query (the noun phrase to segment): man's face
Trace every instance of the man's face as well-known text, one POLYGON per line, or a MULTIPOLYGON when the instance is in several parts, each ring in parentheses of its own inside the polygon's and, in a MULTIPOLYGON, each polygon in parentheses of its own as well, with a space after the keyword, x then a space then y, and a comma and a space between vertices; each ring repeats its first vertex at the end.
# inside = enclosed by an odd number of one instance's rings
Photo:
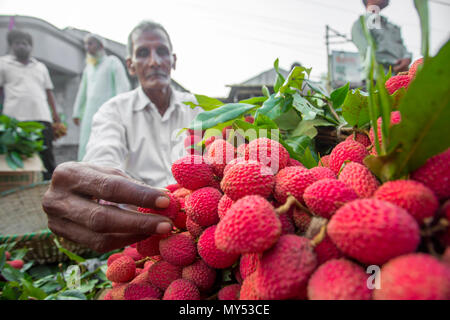
POLYGON ((11 47, 12 50, 15 56, 20 60, 25 60, 29 59, 32 48, 31 44, 25 39, 17 39, 12 42, 11 47))
POLYGON ((94 55, 100 50, 101 46, 97 40, 93 38, 88 38, 84 43, 85 51, 91 55, 94 55))
POLYGON ((171 68, 175 69, 176 57, 171 51, 169 41, 165 33, 159 29, 155 29, 150 31, 144 31, 135 33, 132 37, 133 45, 133 52, 131 57, 127 59, 127 63, 128 69, 131 75, 136 75, 142 87, 149 90, 156 89, 160 90, 166 88, 170 85, 171 77, 171 68))

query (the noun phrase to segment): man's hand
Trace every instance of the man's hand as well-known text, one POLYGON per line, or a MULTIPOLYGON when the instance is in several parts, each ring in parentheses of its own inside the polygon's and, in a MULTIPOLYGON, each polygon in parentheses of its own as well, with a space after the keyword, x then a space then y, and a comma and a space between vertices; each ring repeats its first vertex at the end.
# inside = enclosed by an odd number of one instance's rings
POLYGON ((100 199, 120 204, 128 204, 150 208, 166 208, 169 204, 169 198, 163 190, 150 187, 135 181, 116 169, 100 167, 84 163, 68 162, 60 165, 55 169, 50 187, 43 197, 42 206, 48 217, 48 226, 54 233, 70 240, 84 245, 98 252, 107 252, 145 239, 154 233, 163 234, 172 231, 172 223, 170 219, 164 216, 128 211, 115 206, 99 204, 95 199, 100 199))
POLYGON ((80 119, 78 118, 73 118, 73 121, 75 125, 79 126, 80 122, 80 119))
POLYGON ((394 66, 393 70, 396 74, 400 72, 404 72, 409 70, 409 66, 411 62, 411 59, 409 58, 404 58, 406 59, 401 59, 397 61, 396 65, 394 66))

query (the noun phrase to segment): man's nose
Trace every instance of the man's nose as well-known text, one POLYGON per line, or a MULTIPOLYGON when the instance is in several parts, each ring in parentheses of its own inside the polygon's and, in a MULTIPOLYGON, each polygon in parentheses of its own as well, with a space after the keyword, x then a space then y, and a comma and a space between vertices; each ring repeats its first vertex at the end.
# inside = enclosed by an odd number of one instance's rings
POLYGON ((159 66, 161 63, 161 58, 158 54, 158 53, 154 51, 153 50, 149 56, 148 61, 149 66, 159 66))

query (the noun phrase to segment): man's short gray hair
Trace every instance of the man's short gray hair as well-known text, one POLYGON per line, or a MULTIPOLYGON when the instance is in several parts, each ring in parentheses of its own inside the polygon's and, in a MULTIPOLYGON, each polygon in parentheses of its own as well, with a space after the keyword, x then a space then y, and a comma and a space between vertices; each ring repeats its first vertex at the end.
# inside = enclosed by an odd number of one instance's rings
POLYGON ((170 49, 172 52, 173 46, 172 48, 172 43, 169 35, 165 28, 159 23, 149 20, 143 20, 145 21, 141 21, 137 26, 136 25, 130 33, 128 37, 127 48, 127 53, 130 58, 133 54, 133 35, 138 32, 140 33, 144 31, 152 31, 158 29, 164 32, 169 42, 170 49))

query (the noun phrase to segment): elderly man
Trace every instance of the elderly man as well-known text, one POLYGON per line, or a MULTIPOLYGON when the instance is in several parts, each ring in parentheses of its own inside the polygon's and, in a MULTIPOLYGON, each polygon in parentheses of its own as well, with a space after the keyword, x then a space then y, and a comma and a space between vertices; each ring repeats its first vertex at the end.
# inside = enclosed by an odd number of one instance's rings
POLYGON ((105 103, 94 117, 91 137, 83 163, 71 162, 62 164, 56 168, 52 183, 43 200, 43 207, 48 216, 49 228, 54 232, 76 242, 84 244, 99 252, 104 252, 142 240, 154 233, 167 233, 172 229, 172 223, 168 218, 157 215, 146 215, 128 211, 119 206, 103 205, 91 199, 101 199, 111 202, 153 208, 166 208, 170 201, 164 189, 155 188, 165 186, 172 181, 171 164, 177 156, 175 150, 183 150, 183 138, 169 139, 180 129, 187 126, 202 109, 192 109, 182 103, 186 101, 195 101, 194 96, 176 91, 171 85, 171 71, 176 65, 176 59, 169 36, 162 25, 146 21, 133 28, 129 36, 127 66, 131 75, 137 75, 140 85, 136 90, 121 94, 105 103))
POLYGON ((83 72, 81 81, 74 106, 73 116, 73 120, 76 125, 80 125, 81 118, 81 127, 78 152, 78 160, 82 160, 85 154, 86 146, 90 136, 93 117, 103 103, 116 95, 130 90, 130 84, 126 74, 126 70, 118 58, 112 55, 106 55, 104 47, 104 39, 97 35, 89 34, 85 37, 84 43, 86 52, 86 66, 83 72))
MULTIPOLYGON (((385 67, 386 73, 391 67, 393 75, 401 72, 408 71, 408 67, 411 62, 412 55, 405 46, 401 34, 400 27, 388 21, 386 17, 379 15, 379 11, 385 9, 389 4, 389 0, 363 0, 363 3, 366 8, 366 19, 375 18, 374 20, 370 20, 368 28, 376 44, 376 61, 385 67)), ((368 54, 367 56, 368 43, 366 39, 361 25, 359 19, 353 24, 352 31, 352 40, 358 49, 364 64, 364 71, 366 75, 368 71, 368 54)))
POLYGON ((47 171, 42 174, 45 180, 50 180, 56 165, 54 156, 52 143, 54 136, 52 123, 60 123, 60 118, 57 112, 55 102, 53 91, 53 84, 46 66, 31 56, 33 45, 33 40, 31 35, 27 32, 21 30, 13 29, 7 33, 7 41, 11 54, 0 57, 0 100, 4 94, 4 102, 3 113, 8 116, 16 119, 20 121, 35 121, 39 122, 45 126, 43 131, 44 145, 47 148, 39 154, 47 171))

